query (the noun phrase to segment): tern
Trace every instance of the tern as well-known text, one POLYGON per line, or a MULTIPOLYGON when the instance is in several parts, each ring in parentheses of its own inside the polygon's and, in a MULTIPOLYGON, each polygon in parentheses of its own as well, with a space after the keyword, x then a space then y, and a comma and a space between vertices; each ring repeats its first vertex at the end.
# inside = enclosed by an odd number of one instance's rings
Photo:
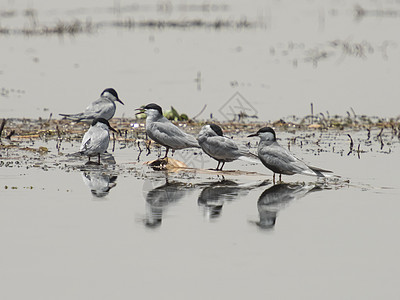
POLYGON ((68 119, 75 120, 73 121, 92 120, 98 118, 104 118, 102 119, 110 120, 114 115, 116 110, 116 106, 115 102, 118 102, 124 105, 124 103, 119 99, 116 91, 112 88, 107 88, 101 93, 100 98, 91 103, 85 110, 83 113, 73 114, 59 114, 63 116, 68 119))
POLYGON ((81 144, 79 153, 83 155, 87 155, 89 159, 89 163, 91 157, 96 156, 98 157, 98 164, 100 164, 100 155, 106 152, 107 148, 108 148, 110 139, 109 130, 116 132, 115 128, 112 128, 107 120, 103 118, 94 119, 89 130, 85 133, 81 144))
POLYGON ((203 126, 197 138, 198 141, 203 151, 208 155, 219 162, 218 163, 216 170, 221 172, 226 162, 231 162, 235 160, 240 159, 255 162, 259 161, 258 157, 250 152, 246 147, 237 144, 231 139, 223 135, 221 127, 215 124, 212 124, 203 126), (222 162, 221 168, 219 167, 222 162))
POLYGON ((258 146, 258 157, 265 166, 273 172, 273 181, 275 184, 275 173, 279 174, 281 180, 281 174, 290 175, 299 174, 323 177, 327 176, 322 173, 331 173, 333 172, 315 167, 309 166, 297 158, 277 142, 275 131, 270 127, 265 127, 260 129, 257 133, 249 135, 248 137, 253 137, 257 136, 260 138, 260 142, 258 146))
POLYGON ((146 120, 146 132, 148 136, 154 141, 163 146, 166 147, 166 151, 165 155, 163 159, 167 158, 168 153, 169 149, 177 150, 187 148, 201 148, 196 139, 196 138, 191 135, 184 132, 170 121, 163 116, 162 109, 159 105, 152 103, 142 108, 136 109, 140 111, 136 114, 144 113, 147 115, 146 120))

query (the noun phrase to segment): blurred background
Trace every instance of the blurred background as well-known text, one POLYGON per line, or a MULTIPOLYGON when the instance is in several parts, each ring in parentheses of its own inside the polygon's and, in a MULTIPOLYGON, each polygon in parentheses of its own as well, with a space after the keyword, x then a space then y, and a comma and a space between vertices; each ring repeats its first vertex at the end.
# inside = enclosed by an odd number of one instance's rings
POLYGON ((400 53, 399 48, 400 2, 389 0, 375 1, 313 0, 287 1, 237 1, 186 1, 182 0, 162 1, 134 1, 112 0, 91 1, 1 0, 0 8, 0 116, 8 118, 40 118, 58 117, 58 113, 74 113, 82 111, 90 102, 98 98, 104 88, 114 87, 126 106, 118 106, 116 117, 134 118, 134 108, 154 101, 166 109, 172 106, 192 117, 199 114, 198 119, 214 118, 220 121, 227 120, 226 104, 234 99, 238 105, 231 105, 236 113, 243 112, 262 121, 272 121, 293 115, 302 116, 309 114, 311 101, 315 112, 344 115, 351 110, 358 115, 397 117, 400 111, 400 84, 400 53))

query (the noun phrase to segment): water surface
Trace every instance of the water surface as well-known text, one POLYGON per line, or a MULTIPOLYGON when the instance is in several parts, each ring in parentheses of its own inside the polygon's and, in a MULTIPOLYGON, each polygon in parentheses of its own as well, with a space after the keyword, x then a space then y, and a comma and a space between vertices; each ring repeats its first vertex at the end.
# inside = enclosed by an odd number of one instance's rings
MULTIPOLYGON (((101 166, 85 166, 85 159, 57 155, 54 142, 35 142, 34 147, 46 145, 51 152, 45 155, 2 151, 0 217, 0 234, 3 242, 1 279, 3 284, 0 294, 6 299, 23 299, 27 297, 42 299, 107 299, 111 298, 128 299, 133 297, 178 299, 231 298, 270 296, 288 299, 297 298, 336 298, 397 299, 400 265, 397 256, 400 249, 397 238, 399 199, 399 186, 394 165, 398 163, 399 140, 393 140, 389 148, 381 150, 379 141, 373 141, 369 149, 358 158, 357 154, 347 155, 346 133, 336 132, 335 153, 330 149, 328 136, 318 152, 315 143, 320 137, 308 138, 309 144, 300 145, 300 137, 310 134, 298 131, 299 141, 291 146, 291 151, 306 161, 335 171, 340 177, 325 182, 302 176, 283 176, 284 183, 273 186, 271 173, 262 166, 238 162, 226 164, 224 173, 204 170, 216 166, 214 161, 205 157, 202 168, 176 172, 155 171, 142 163, 157 157, 157 151, 137 162, 138 150, 134 147, 121 149, 117 143, 113 156, 117 164, 105 163, 101 166), (231 172, 238 169, 243 173, 231 172)), ((293 139, 293 133, 278 132, 282 145, 293 139)), ((63 143, 63 154, 73 153, 76 144, 63 143)), ((352 132, 354 141, 365 137, 364 132, 352 132)), ((175 153, 175 159, 194 152, 189 150, 175 153)), ((390 135, 384 135, 386 145, 390 135)))

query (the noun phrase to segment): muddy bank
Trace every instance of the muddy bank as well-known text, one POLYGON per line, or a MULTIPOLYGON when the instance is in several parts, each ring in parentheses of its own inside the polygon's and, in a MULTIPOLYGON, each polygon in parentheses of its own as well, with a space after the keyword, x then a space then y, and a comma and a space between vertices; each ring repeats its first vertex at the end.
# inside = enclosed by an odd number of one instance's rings
MULTIPOLYGON (((336 116, 330 117, 321 113, 317 115, 309 115, 302 118, 292 116, 287 118, 283 118, 271 123, 266 123, 259 121, 248 122, 246 116, 242 117, 243 122, 218 122, 217 120, 201 121, 196 121, 192 120, 175 122, 177 126, 181 127, 186 131, 196 135, 203 125, 213 123, 220 124, 223 128, 225 133, 233 135, 255 131, 264 126, 272 126, 278 131, 296 130, 307 131, 328 131, 335 130, 360 131, 364 130, 368 132, 372 130, 378 129, 386 133, 390 131, 391 135, 396 136, 400 138, 400 118, 386 118, 351 115, 350 113, 346 116, 336 116)), ((48 120, 40 119, 3 119, 0 124, 0 138, 11 140, 36 139, 59 139, 61 138, 69 140, 80 139, 89 127, 90 123, 86 122, 76 122, 65 119, 57 120, 50 117, 48 120)), ((109 123, 118 131, 118 135, 113 134, 113 139, 133 142, 142 137, 141 134, 144 133, 145 121, 141 119, 113 118, 109 123)))
MULTIPOLYGON (((299 155, 307 155, 343 157, 352 156, 359 159, 363 159, 373 155, 392 155, 400 143, 400 125, 398 120, 389 120, 354 116, 325 118, 318 116, 307 116, 301 119, 293 117, 268 124, 257 122, 228 122, 220 123, 224 130, 225 135, 248 147, 252 151, 256 154, 258 141, 246 137, 266 125, 272 126, 276 129, 279 142, 291 151, 295 151, 299 155)), ((2 130, 0 148, 0 168, 7 168, 11 167, 20 168, 38 168, 46 171, 50 169, 61 169, 66 171, 92 169, 86 165, 87 158, 76 154, 85 131, 89 128, 89 124, 83 122, 77 123, 64 119, 60 120, 52 119, 8 119, 0 123, 2 130)), ((133 173, 140 177, 143 175, 143 163, 162 157, 164 149, 157 144, 147 139, 144 120, 116 118, 111 120, 112 126, 117 129, 118 133, 112 134, 108 152, 102 156, 103 168, 119 173, 133 173)), ((222 172, 203 171, 214 165, 214 161, 198 149, 186 149, 172 154, 177 163, 172 163, 169 171, 176 172, 187 169, 188 176, 194 176, 198 173, 209 175, 258 176, 269 172, 262 166, 254 172, 253 168, 242 164, 231 164, 230 171, 222 172)), ((206 122, 190 121, 174 122, 185 131, 196 136, 200 129, 206 122)))

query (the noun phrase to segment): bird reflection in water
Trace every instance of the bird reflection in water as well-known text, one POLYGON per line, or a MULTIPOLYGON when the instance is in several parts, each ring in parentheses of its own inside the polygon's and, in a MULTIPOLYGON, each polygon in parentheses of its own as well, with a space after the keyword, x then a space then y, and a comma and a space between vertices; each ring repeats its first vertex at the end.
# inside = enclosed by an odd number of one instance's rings
POLYGON ((269 183, 264 181, 255 183, 243 184, 240 185, 233 181, 227 180, 223 180, 218 182, 214 182, 206 186, 201 192, 198 199, 198 205, 203 208, 203 213, 206 218, 211 220, 220 217, 222 210, 225 201, 231 201, 236 199, 247 195, 251 189, 262 186, 269 183))
POLYGON ((284 183, 280 184, 274 185, 273 186, 265 190, 260 196, 258 200, 257 205, 260 220, 254 223, 258 226, 263 229, 270 229, 274 228, 278 212, 287 206, 291 201, 302 198, 310 192, 322 190, 322 188, 318 186, 314 185, 296 184, 291 184, 284 183))
POLYGON ((144 187, 144 194, 146 201, 146 216, 144 220, 145 227, 154 228, 161 226, 164 210, 172 204, 177 202, 187 196, 193 189, 192 185, 180 182, 173 181, 169 181, 166 178, 166 183, 160 186, 156 187, 153 186, 153 182, 146 181, 144 187))
POLYGON ((116 182, 117 176, 111 174, 100 170, 94 170, 90 171, 82 171, 82 178, 85 184, 91 191, 91 192, 95 197, 100 198, 104 197, 108 194, 110 190, 116 186, 116 182))

